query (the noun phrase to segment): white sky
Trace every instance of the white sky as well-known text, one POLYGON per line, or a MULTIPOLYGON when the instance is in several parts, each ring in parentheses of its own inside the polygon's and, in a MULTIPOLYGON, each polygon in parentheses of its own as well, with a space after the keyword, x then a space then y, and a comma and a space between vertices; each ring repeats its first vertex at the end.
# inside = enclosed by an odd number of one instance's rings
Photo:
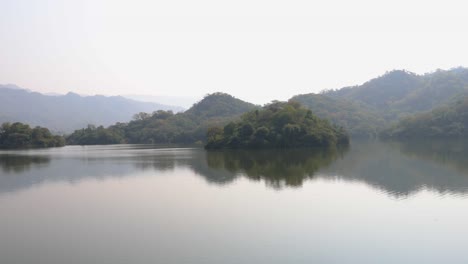
POLYGON ((102 1, 56 0, 0 0, 0 83, 11 83, 40 92, 99 94, 109 95, 130 94, 200 96, 221 90, 250 102, 262 104, 275 99, 285 100, 294 95, 359 84, 393 69, 405 69, 418 73, 430 72, 438 68, 447 69, 458 66, 468 66, 467 8, 462 1, 413 1, 405 0, 383 1, 360 0, 346 1, 291 1, 259 0, 213 1, 201 0, 129 1, 107 0, 102 1))

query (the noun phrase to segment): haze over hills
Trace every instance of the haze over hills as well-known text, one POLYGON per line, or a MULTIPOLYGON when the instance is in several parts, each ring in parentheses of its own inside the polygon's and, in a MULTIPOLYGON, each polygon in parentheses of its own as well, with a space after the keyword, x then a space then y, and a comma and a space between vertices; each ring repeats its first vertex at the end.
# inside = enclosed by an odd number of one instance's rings
POLYGON ((386 138, 412 139, 423 138, 466 138, 468 135, 468 94, 447 105, 434 109, 431 111, 418 114, 405 118, 390 128, 383 131, 382 136, 386 138))
MULTIPOLYGON (((130 122, 134 114, 142 112, 149 113, 142 116, 141 126, 134 127, 134 129, 145 129, 145 135, 154 134, 150 137, 135 136, 133 142, 151 142, 151 139, 158 138, 154 133, 164 131, 164 138, 177 138, 176 134, 187 139, 200 139, 209 124, 221 124, 253 109, 254 105, 223 93, 215 93, 208 96, 183 113, 169 116, 161 113, 152 118, 158 122, 149 123, 155 110, 167 110, 180 111, 180 108, 151 103, 140 102, 120 97, 90 96, 84 97, 71 93, 60 96, 48 96, 25 90, 13 85, 0 86, 0 122, 17 121, 48 127, 54 131, 63 131, 68 132, 91 124, 107 126, 120 122, 130 122), (168 122, 162 120, 168 118, 168 122)), ((353 137, 374 137, 403 119, 408 124, 409 117, 429 112, 439 108, 450 108, 450 113, 459 111, 464 108, 454 106, 458 99, 468 95, 468 69, 460 67, 447 70, 440 70, 422 75, 418 75, 404 70, 394 70, 360 85, 315 93, 297 95, 291 98, 307 107, 320 118, 327 119, 336 125, 344 127, 353 137)), ((452 127, 459 127, 456 133, 452 129, 451 134, 459 134, 465 129, 464 121, 459 120, 452 127)), ((417 117, 418 123, 432 118, 430 114, 425 114, 425 118, 417 117)), ((439 130, 434 122, 431 126, 434 131, 439 130)), ((468 121, 466 126, 468 131, 468 121)))
POLYGON ((123 97, 134 100, 138 101, 147 102, 159 103, 164 102, 167 104, 179 106, 182 108, 180 111, 188 109, 196 102, 200 100, 201 96, 200 97, 190 96, 178 96, 160 95, 154 96, 156 95, 138 95, 132 94, 130 95, 122 95, 123 97))
POLYGON ((354 136, 376 136, 384 127, 410 116, 432 110, 452 103, 461 96, 468 95, 468 69, 460 67, 445 71, 441 70, 422 75, 417 75, 413 73, 401 70, 390 71, 384 75, 371 80, 361 85, 326 91, 319 94, 309 94, 299 95, 291 98, 304 104, 320 117, 329 119, 333 122, 344 127, 354 136))
POLYGON ((94 96, 81 96, 71 92, 65 95, 58 95, 52 96, 30 91, 13 85, 0 85, 0 123, 7 122, 20 122, 27 123, 33 126, 37 125, 46 127, 56 132, 69 132, 79 128, 85 127, 89 124, 101 125, 108 126, 117 122, 127 122, 131 119, 133 115, 139 112, 152 112, 158 110, 168 110, 181 111, 180 107, 169 106, 161 104, 142 102, 128 99, 118 96, 112 96, 110 97, 98 95, 94 96))

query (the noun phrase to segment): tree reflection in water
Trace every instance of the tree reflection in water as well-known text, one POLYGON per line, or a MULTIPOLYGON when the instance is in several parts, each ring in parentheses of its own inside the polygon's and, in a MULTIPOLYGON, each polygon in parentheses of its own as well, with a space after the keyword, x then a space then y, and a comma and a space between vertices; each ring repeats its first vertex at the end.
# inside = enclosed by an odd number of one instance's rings
MULTIPOLYGON (((240 176, 244 176, 252 180, 258 181, 263 180, 268 186, 276 189, 280 189, 284 187, 301 187, 305 179, 311 179, 319 169, 329 166, 335 160, 346 152, 348 148, 343 148, 337 149, 333 148, 328 150, 310 149, 285 149, 281 150, 277 149, 261 150, 234 150, 212 151, 206 152, 206 158, 207 164, 211 169, 224 170, 232 173, 233 177, 240 176)), ((213 175, 205 175, 206 179, 212 182, 220 182, 215 172, 213 175)))
POLYGON ((154 176, 176 174, 183 170, 190 170, 193 175, 199 175, 211 184, 226 185, 240 178, 245 178, 255 181, 264 181, 269 188, 281 189, 287 187, 296 188, 302 186, 305 181, 313 179, 361 182, 393 197, 400 198, 408 197, 422 190, 436 191, 441 194, 468 195, 468 141, 446 141, 402 142, 353 142, 348 149, 315 150, 311 149, 257 150, 238 150, 206 151, 200 148, 157 148, 153 146, 139 145, 98 146, 90 148, 68 147, 58 150, 9 151, 0 154, 0 193, 25 189, 48 182, 64 182, 75 183, 89 178, 100 179, 139 176, 143 170, 154 176))
POLYGON ((21 173, 21 172, 41 167, 50 163, 50 158, 47 156, 41 156, 37 155, 37 156, 20 155, 0 154, 0 168, 3 172, 8 173, 21 173))

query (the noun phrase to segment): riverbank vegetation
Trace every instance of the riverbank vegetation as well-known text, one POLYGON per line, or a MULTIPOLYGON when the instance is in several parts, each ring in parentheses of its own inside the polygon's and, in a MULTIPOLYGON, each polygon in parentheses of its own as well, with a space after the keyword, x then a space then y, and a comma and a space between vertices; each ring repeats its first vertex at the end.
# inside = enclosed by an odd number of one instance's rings
POLYGON ((5 149, 32 148, 38 148, 59 147, 65 145, 65 140, 62 136, 54 135, 47 128, 36 126, 38 127, 31 128, 28 124, 24 124, 19 122, 13 123, 3 123, 0 128, 0 148, 5 149))

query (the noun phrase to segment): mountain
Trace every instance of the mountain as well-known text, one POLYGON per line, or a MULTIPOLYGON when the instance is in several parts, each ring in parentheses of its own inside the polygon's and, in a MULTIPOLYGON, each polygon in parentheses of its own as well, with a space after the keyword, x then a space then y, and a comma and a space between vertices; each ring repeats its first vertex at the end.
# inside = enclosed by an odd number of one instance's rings
POLYGON ((377 136, 379 128, 384 125, 384 121, 374 109, 361 102, 338 98, 337 98, 322 94, 306 94, 294 96, 289 100, 296 101, 302 104, 306 107, 312 110, 312 112, 320 118, 329 120, 336 125, 346 128, 350 135, 356 137, 373 137, 377 136))
POLYGON ((396 102, 404 98, 409 94, 421 86, 421 79, 415 74, 406 71, 396 70, 387 73, 384 75, 369 81, 359 86, 347 87, 334 91, 329 91, 324 94, 332 97, 352 100, 361 102, 370 106, 379 108, 384 107, 389 107, 396 102))
POLYGON ((63 95, 52 96, 26 90, 13 85, 0 85, 0 123, 9 122, 21 122, 29 124, 33 126, 44 126, 56 132, 70 132, 76 129, 92 124, 108 126, 117 122, 122 122, 130 120, 135 113, 142 112, 152 112, 158 110, 176 110, 180 108, 159 104, 135 101, 118 96, 114 96, 108 97, 100 95, 92 96, 81 96, 74 93, 70 93, 63 95))
MULTIPOLYGON (((47 127, 54 131, 69 131, 92 124, 107 126, 117 122, 128 122, 134 114, 142 112, 137 119, 124 126, 131 135, 126 134, 125 142, 192 142, 204 139, 206 128, 212 125, 226 124, 226 120, 239 117, 243 113, 251 110, 258 106, 237 99, 227 94, 219 93, 210 94, 183 113, 177 108, 151 103, 143 103, 120 97, 89 96, 84 97, 71 93, 61 96, 48 96, 20 89, 11 85, 7 87, 0 85, 0 122, 17 121, 47 127), (169 109, 179 113, 175 114, 162 112, 153 114, 144 114, 169 109), (147 130, 140 132, 129 131, 143 128, 147 130)), ((311 93, 293 96, 290 100, 299 102, 310 109, 320 118, 329 120, 336 125, 344 127, 352 137, 374 137, 387 128, 414 115, 449 106, 458 99, 468 95, 468 69, 460 67, 448 70, 441 70, 421 75, 402 70, 394 70, 360 85, 322 92, 318 94, 311 93)))
POLYGON ((460 67, 445 71, 441 70, 422 75, 418 75, 407 71, 395 70, 373 79, 361 85, 326 91, 319 94, 307 94, 295 96, 291 99, 300 102, 308 107, 321 118, 329 119, 336 124, 342 126, 348 130, 352 136, 365 136, 374 135, 384 128, 398 121, 417 114, 429 111, 448 105, 458 98, 468 95, 468 69, 460 67))
POLYGON ((448 105, 437 108, 429 112, 419 114, 403 119, 396 125, 382 132, 382 137, 387 138, 410 139, 437 138, 466 138, 468 135, 468 96, 465 96, 448 105))
POLYGON ((173 105, 180 106, 180 110, 175 112, 182 112, 189 108, 198 100, 199 100, 199 97, 193 96, 175 96, 153 95, 145 95, 129 94, 127 95, 122 95, 123 97, 134 100, 138 101, 147 102, 151 102, 155 103, 164 102, 168 104, 173 105))
POLYGON ((67 143, 84 145, 93 144, 139 143, 192 143, 205 141, 208 128, 212 126, 222 126, 238 118, 242 114, 253 109, 257 108, 257 106, 243 101, 224 93, 214 93, 207 96, 184 112, 175 114, 173 112, 161 111, 156 111, 151 114, 143 113, 136 115, 134 119, 128 123, 118 123, 107 128, 101 127, 89 127, 84 129, 80 129, 68 136, 67 143))
POLYGON ((205 97, 200 101, 196 103, 189 109, 184 113, 199 119, 206 119, 223 117, 228 117, 237 116, 250 110, 252 110, 257 107, 253 104, 243 101, 232 96, 228 94, 217 92, 209 95, 205 97))
POLYGON ((207 133, 208 141, 205 147, 207 149, 236 148, 282 148, 315 147, 322 148, 333 147, 349 144, 349 138, 345 131, 330 124, 327 120, 321 119, 312 114, 311 110, 307 109, 297 102, 290 101, 288 102, 273 102, 264 106, 263 108, 250 111, 242 115, 239 121, 235 122, 231 122, 223 127, 210 127, 207 133))
POLYGON ((343 88, 338 90, 325 92, 324 94, 332 97, 361 102, 373 108, 383 116, 387 120, 394 121, 406 116, 416 113, 430 110, 448 103, 453 99, 468 92, 468 69, 464 68, 456 68, 446 71, 440 70, 424 75, 417 75, 407 71, 397 70, 389 72, 384 75, 369 81, 359 86, 343 88))

